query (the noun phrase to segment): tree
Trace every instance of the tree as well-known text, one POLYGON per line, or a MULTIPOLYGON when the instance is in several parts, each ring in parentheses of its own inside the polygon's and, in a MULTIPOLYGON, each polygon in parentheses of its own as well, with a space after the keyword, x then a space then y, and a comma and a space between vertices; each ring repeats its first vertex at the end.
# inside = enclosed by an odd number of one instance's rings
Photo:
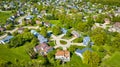
POLYGON ((65 36, 67 37, 71 37, 72 35, 70 31, 68 30, 65 36))
POLYGON ((90 35, 91 35, 92 39, 92 40, 95 44, 101 46, 99 45, 104 45, 106 43, 107 39, 107 35, 105 31, 106 30, 104 30, 101 28, 97 28, 93 30, 90 35))
POLYGON ((120 41, 119 37, 120 39, 120 34, 118 34, 113 38, 112 45, 114 49, 115 47, 115 49, 120 51, 120 41))
POLYGON ((54 50, 50 52, 47 54, 47 56, 49 63, 52 63, 50 64, 55 65, 55 61, 54 56, 56 51, 54 50))
POLYGON ((43 28, 41 28, 40 34, 44 36, 45 37, 47 37, 47 30, 44 26, 43 28))
POLYGON ((15 47, 22 46, 25 42, 29 41, 27 42, 31 42, 31 40, 35 37, 29 32, 25 32, 21 34, 19 34, 11 39, 9 46, 10 47, 15 47))
POLYGON ((58 26, 54 26, 52 29, 52 31, 54 35, 58 35, 62 33, 61 28, 58 26))
POLYGON ((97 53, 88 51, 87 49, 83 54, 83 63, 91 65, 91 67, 95 67, 99 66, 100 60, 99 55, 97 53))

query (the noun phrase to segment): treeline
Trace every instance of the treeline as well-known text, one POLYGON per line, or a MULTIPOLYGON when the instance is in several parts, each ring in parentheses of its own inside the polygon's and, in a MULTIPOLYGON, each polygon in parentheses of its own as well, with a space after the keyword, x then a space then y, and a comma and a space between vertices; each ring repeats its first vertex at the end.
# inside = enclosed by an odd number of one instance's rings
POLYGON ((99 3, 107 5, 111 5, 120 6, 120 0, 86 0, 93 3, 99 3))

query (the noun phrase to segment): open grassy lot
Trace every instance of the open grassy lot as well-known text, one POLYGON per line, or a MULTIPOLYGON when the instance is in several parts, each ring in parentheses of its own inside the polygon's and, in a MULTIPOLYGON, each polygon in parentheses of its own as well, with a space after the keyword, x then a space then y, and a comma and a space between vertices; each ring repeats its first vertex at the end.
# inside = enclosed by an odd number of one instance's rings
POLYGON ((29 56, 26 52, 26 48, 30 45, 26 45, 16 48, 11 48, 11 49, 6 47, 6 45, 0 45, 0 59, 4 60, 5 61, 9 61, 13 63, 15 63, 15 61, 16 59, 20 61, 30 61, 30 57, 29 56))
POLYGON ((120 58, 120 52, 115 52, 109 59, 103 62, 102 66, 105 67, 120 67, 120 62, 119 64, 120 58))
POLYGON ((10 11, 6 11, 4 12, 0 12, 0 25, 3 24, 5 24, 6 20, 12 15, 12 12, 10 11))

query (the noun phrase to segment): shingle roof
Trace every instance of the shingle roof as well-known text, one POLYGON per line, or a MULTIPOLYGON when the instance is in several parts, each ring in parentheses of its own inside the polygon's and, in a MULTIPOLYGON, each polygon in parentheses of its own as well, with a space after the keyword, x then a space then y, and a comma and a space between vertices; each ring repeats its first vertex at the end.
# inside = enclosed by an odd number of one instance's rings
POLYGON ((61 30, 63 34, 66 34, 67 32, 68 31, 64 28, 61 29, 61 30))
POLYGON ((54 55, 59 56, 70 57, 70 52, 66 50, 61 50, 57 51, 58 52, 54 55))
POLYGON ((78 48, 75 52, 83 54, 86 50, 92 51, 92 49, 90 48, 85 48, 81 50, 79 49, 78 48))
POLYGON ((47 53, 53 50, 53 48, 49 46, 45 43, 43 43, 38 45, 34 48, 38 51, 36 52, 43 52, 43 55, 45 51, 47 53))
POLYGON ((33 36, 36 36, 41 44, 42 43, 43 43, 48 41, 46 37, 45 39, 44 36, 43 36, 34 30, 31 30, 31 33, 35 35, 33 36))
POLYGON ((90 41, 90 37, 88 36, 86 37, 84 37, 83 42, 84 45, 88 45, 88 44, 90 41))
POLYGON ((12 36, 8 36, 5 38, 1 40, 4 42, 9 42, 10 39, 14 37, 12 36))

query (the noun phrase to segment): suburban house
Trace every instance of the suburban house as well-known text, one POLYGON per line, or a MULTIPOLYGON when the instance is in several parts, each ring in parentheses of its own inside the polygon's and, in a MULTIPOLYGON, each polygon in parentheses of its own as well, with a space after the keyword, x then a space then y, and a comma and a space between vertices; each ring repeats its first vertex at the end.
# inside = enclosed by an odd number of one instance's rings
POLYGON ((5 28, 1 27, 0 28, 0 32, 2 32, 6 30, 5 28))
POLYGON ((109 31, 114 32, 120 32, 120 22, 116 22, 113 26, 108 29, 109 31))
POLYGON ((120 14, 120 8, 119 6, 115 12, 115 16, 119 16, 120 14))
POLYGON ((49 46, 45 43, 41 43, 43 44, 40 44, 34 47, 34 51, 39 54, 45 56, 43 55, 48 55, 46 54, 53 50, 53 48, 49 46))
POLYGON ((103 24, 110 24, 110 19, 106 18, 104 20, 105 23, 103 24))
POLYGON ((83 59, 83 53, 87 50, 91 51, 92 53, 92 49, 88 48, 83 48, 82 50, 78 49, 76 49, 75 54, 79 56, 83 59))
POLYGON ((44 26, 49 27, 53 26, 48 22, 44 22, 44 26))
POLYGON ((32 15, 29 15, 25 17, 24 20, 25 20, 27 24, 32 22, 31 19, 32 21, 33 17, 32 15))
POLYGON ((66 34, 67 32, 68 31, 64 28, 61 29, 61 30, 63 34, 66 34))
POLYGON ((71 32, 72 35, 76 37, 80 37, 80 34, 76 31, 75 30, 71 32))
POLYGON ((43 23, 38 20, 36 20, 36 24, 41 24, 43 23))
POLYGON ((43 38, 45 37, 43 36, 34 30, 31 30, 31 33, 38 38, 38 39, 40 43, 44 43, 48 41, 48 39, 47 38, 43 38))
POLYGON ((55 59, 60 59, 60 60, 65 62, 70 61, 70 52, 66 50, 58 50, 55 55, 55 59))
POLYGON ((18 33, 22 33, 24 29, 24 27, 23 29, 22 27, 18 29, 18 33))
POLYGON ((5 39, 0 40, 0 44, 4 44, 9 42, 12 37, 13 39, 13 36, 8 36, 4 38, 5 39))
POLYGON ((83 45, 84 45, 88 46, 86 45, 90 44, 90 38, 91 37, 87 36, 83 38, 83 45))

